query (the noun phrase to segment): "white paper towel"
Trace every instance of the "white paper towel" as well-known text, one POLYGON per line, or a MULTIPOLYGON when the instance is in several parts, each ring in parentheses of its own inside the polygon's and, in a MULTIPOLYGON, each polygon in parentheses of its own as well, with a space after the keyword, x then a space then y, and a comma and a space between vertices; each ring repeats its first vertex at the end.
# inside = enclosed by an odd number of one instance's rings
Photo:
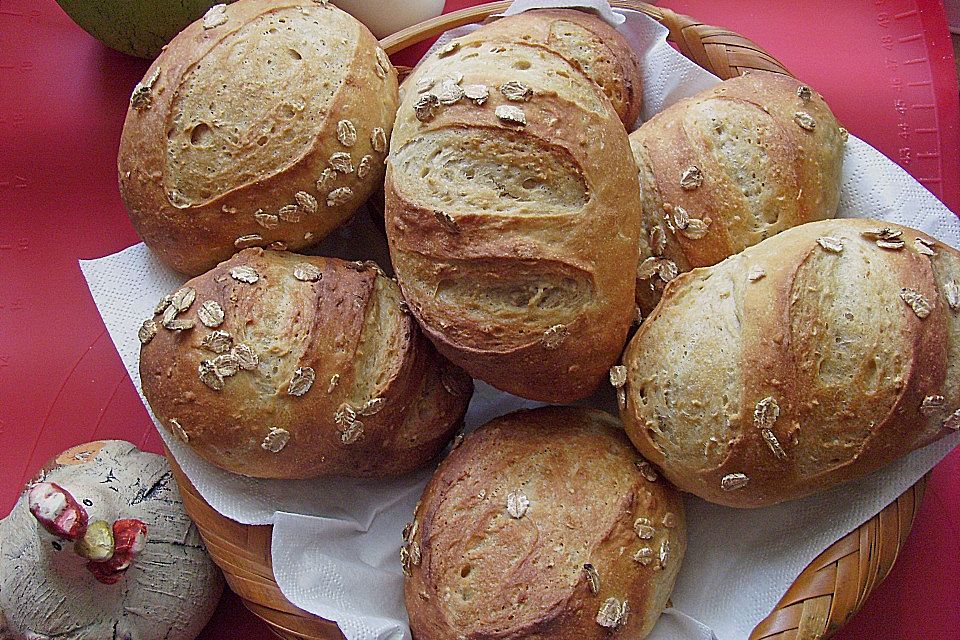
MULTIPOLYGON (((299 607, 337 622, 349 640, 406 640, 410 637, 402 600, 402 582, 398 554, 403 529, 431 469, 391 482, 342 479, 289 482, 243 478, 213 468, 160 428, 160 433, 188 476, 209 503, 226 516, 248 524, 273 524, 273 558, 275 575, 285 596, 299 607)), ((799 572, 821 551, 879 511, 935 465, 960 439, 958 433, 911 455, 865 479, 804 500, 758 510, 733 510, 687 498, 689 533, 687 557, 672 598, 675 608, 665 612, 650 638, 656 640, 742 640, 771 609, 799 572)), ((960 247, 960 225, 955 216, 908 174, 871 147, 851 136, 845 150, 840 212, 841 217, 871 216, 918 228, 956 247, 960 247)), ((142 244, 115 255, 80 263, 95 300, 124 363, 139 391, 137 328, 161 296, 179 287, 185 279, 163 267, 142 244)), ((666 29, 644 15, 624 10, 619 28, 644 62, 644 119, 679 100, 718 81, 665 44, 666 29)), ((319 254, 387 263, 384 239, 362 211, 315 250, 319 254)), ((467 417, 468 429, 516 408, 538 406, 479 383, 467 417)), ((611 411, 610 395, 607 389, 590 402, 611 411)), ((516 9, 560 4, 547 2, 516 2, 516 9)), ((603 2, 581 2, 577 5, 592 4, 601 14, 610 8, 603 2)))

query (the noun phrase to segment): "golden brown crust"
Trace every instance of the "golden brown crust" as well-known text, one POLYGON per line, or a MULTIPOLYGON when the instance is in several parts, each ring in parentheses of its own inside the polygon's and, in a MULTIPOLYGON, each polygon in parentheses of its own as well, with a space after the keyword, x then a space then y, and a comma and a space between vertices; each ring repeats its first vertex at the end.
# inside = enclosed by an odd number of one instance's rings
POLYGON ((189 275, 197 275, 231 256, 240 247, 280 242, 292 251, 315 243, 352 214, 381 183, 383 164, 398 100, 396 72, 365 26, 333 6, 293 0, 242 0, 227 6, 221 18, 214 14, 187 27, 164 49, 133 94, 121 138, 118 166, 121 194, 138 233, 163 262, 189 275), (332 154, 347 153, 351 159, 350 173, 331 169, 332 154), (346 145, 338 137, 338 124, 347 120, 355 130, 356 141, 346 145), (384 130, 383 140, 373 141, 377 129, 384 130), (327 168, 333 176, 321 181, 327 168))
POLYGON ((444 361, 421 335, 411 317, 402 309, 399 289, 372 264, 345 263, 341 260, 249 249, 186 284, 182 290, 195 290, 196 298, 174 321, 194 321, 194 327, 176 332, 163 327, 163 311, 152 319, 156 333, 141 349, 140 371, 143 391, 158 420, 205 459, 229 471, 254 477, 299 478, 332 475, 384 477, 401 474, 425 464, 446 445, 460 424, 473 390, 467 375, 444 361), (244 344, 257 356, 246 369, 231 358, 244 344), (211 343, 216 332, 227 332, 223 348, 211 343), (210 301, 214 302, 213 322, 201 309, 210 301), (222 323, 216 325, 218 304, 222 312, 222 323))
POLYGON ((513 413, 492 421, 467 438, 443 462, 427 486, 406 535, 401 557, 406 574, 405 598, 414 637, 421 640, 525 638, 559 640, 618 638, 640 639, 647 635, 665 606, 681 564, 686 544, 683 505, 679 493, 636 463, 641 462, 615 419, 597 410, 552 407, 513 413), (611 598, 628 603, 628 614, 623 622, 597 623, 601 607, 611 598))
MULTIPOLYGON (((440 352, 473 375, 515 395, 562 403, 584 397, 595 389, 621 351, 633 314, 634 271, 637 245, 639 188, 624 128, 613 118, 609 100, 560 56, 543 47, 500 40, 484 28, 457 40, 424 61, 406 82, 407 91, 396 122, 387 172, 385 220, 392 260, 410 308, 440 352), (490 93, 479 106, 467 95, 417 115, 416 102, 479 85, 490 93), (522 111, 526 124, 520 125, 498 116, 497 109, 522 111), (527 88, 533 95, 511 99, 500 88, 511 83, 521 94, 527 88)), ((503 31, 512 18, 495 23, 503 31)))
MULTIPOLYGON (((660 257, 674 263, 680 272, 711 265, 785 229, 808 222, 835 217, 839 200, 843 139, 837 122, 819 93, 782 74, 755 71, 720 83, 663 111, 631 134, 631 145, 639 170, 643 196, 643 228, 640 263, 660 257), (694 221, 686 229, 678 206, 694 221)), ((652 269, 642 269, 637 284, 637 302, 645 314, 653 310, 666 282, 652 269)))
POLYGON ((624 421, 632 441, 675 485, 710 501, 737 507, 758 507, 801 497, 862 476, 960 427, 960 322, 957 284, 960 279, 960 253, 920 232, 867 218, 815 222, 787 230, 713 267, 694 269, 667 285, 663 299, 632 340, 623 358, 628 370, 624 421))
POLYGON ((642 73, 638 60, 624 37, 606 22, 593 14, 576 10, 545 10, 528 11, 510 18, 498 20, 484 27, 484 37, 501 42, 511 42, 542 47, 561 56, 598 86, 608 98, 621 121, 629 130, 640 116, 642 105, 642 73))

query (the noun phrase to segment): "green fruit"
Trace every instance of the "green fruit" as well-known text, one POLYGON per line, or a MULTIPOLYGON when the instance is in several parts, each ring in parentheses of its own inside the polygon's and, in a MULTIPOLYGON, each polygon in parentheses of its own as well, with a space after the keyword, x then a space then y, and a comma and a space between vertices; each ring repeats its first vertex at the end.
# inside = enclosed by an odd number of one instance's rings
POLYGON ((82 28, 105 45, 121 52, 144 58, 156 58, 163 46, 188 25, 201 17, 214 4, 227 3, 231 0, 56 0, 62 9, 82 28))

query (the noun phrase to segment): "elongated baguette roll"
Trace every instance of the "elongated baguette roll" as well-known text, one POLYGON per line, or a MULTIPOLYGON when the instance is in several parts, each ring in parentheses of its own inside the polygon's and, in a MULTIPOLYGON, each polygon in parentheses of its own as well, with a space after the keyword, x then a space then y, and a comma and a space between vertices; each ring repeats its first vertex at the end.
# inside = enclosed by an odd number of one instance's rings
POLYGON ((790 227, 835 216, 838 208, 845 129, 841 129, 826 103, 815 90, 786 75, 764 72, 750 72, 744 76, 724 81, 661 112, 629 136, 642 184, 643 238, 637 284, 637 301, 642 313, 648 313, 656 304, 667 281, 679 272, 711 265, 790 227))
POLYGON ((649 632, 667 603, 687 547, 682 497, 638 457, 615 418, 597 410, 552 407, 513 413, 492 421, 469 436, 445 459, 425 489, 412 522, 405 531, 401 559, 405 575, 405 598, 413 636, 419 640, 490 640, 524 638, 560 640, 642 640, 649 632))
MULTIPOLYGON (((385 216, 392 261, 405 297, 429 338, 443 354, 475 376, 511 393, 538 400, 562 402, 584 397, 595 389, 621 351, 633 314, 634 269, 637 261, 639 186, 625 130, 605 93, 565 51, 592 52, 585 43, 599 19, 577 11, 548 11, 507 18, 448 44, 426 59, 405 83, 406 91, 395 125, 387 171, 385 216)), ((624 95, 636 79, 601 80, 624 95)), ((615 51, 597 40, 594 54, 612 62, 615 51)), ((593 71, 611 74, 621 66, 599 63, 593 71)), ((621 38, 610 29, 610 39, 621 38)))
POLYGON ((160 422, 210 463, 238 474, 269 478, 306 478, 324 475, 385 477, 404 473, 427 463, 450 441, 464 414, 473 390, 469 376, 443 360, 420 334, 412 318, 403 310, 399 288, 372 263, 348 263, 340 260, 248 249, 192 281, 157 305, 157 315, 142 326, 140 370, 143 392, 160 422))
POLYGON ((124 126, 118 160, 120 191, 134 225, 146 244, 167 265, 190 275, 202 273, 242 248, 252 246, 297 249, 314 244, 354 213, 382 183, 383 165, 398 100, 396 71, 366 26, 331 4, 302 0, 241 0, 227 6, 219 5, 178 35, 155 61, 133 93, 124 126))
POLYGON ((912 229, 864 218, 813 222, 783 232, 712 267, 693 270, 667 285, 661 304, 643 324, 626 350, 626 408, 621 412, 631 441, 678 487, 713 502, 738 507, 756 507, 795 499, 862 476, 960 427, 960 252, 912 229))

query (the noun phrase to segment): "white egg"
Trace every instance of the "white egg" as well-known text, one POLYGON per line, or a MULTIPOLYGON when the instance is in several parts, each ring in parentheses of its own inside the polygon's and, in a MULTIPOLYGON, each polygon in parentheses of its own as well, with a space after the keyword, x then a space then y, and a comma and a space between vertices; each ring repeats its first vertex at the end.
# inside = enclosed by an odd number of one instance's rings
POLYGON ((333 4, 349 13, 365 24, 376 37, 382 38, 421 21, 440 15, 444 7, 444 0, 333 0, 333 4))

